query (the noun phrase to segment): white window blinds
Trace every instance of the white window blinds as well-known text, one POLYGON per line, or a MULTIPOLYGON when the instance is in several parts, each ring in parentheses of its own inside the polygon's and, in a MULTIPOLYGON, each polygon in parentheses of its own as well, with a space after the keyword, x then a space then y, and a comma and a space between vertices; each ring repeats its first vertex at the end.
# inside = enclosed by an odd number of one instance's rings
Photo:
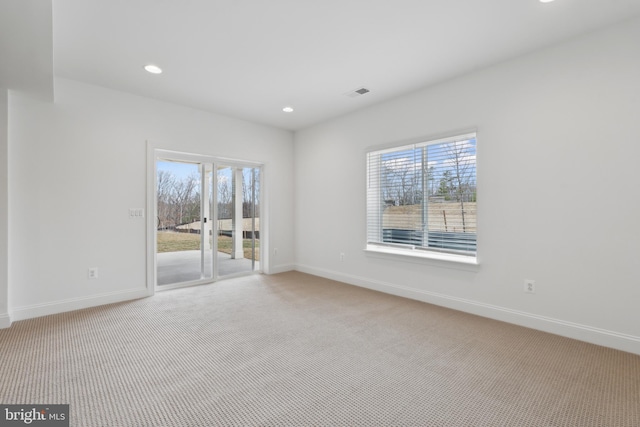
POLYGON ((476 181, 476 134, 472 133, 437 140, 373 151, 367 153, 367 245, 393 246, 410 250, 421 250, 445 252, 472 256, 476 256, 476 204, 477 200, 476 181))

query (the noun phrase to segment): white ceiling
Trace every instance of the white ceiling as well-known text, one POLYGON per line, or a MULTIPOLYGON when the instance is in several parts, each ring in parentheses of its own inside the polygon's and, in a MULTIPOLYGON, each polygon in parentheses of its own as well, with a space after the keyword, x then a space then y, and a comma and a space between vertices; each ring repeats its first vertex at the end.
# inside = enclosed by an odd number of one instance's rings
MULTIPOLYGON (((534 0, 145 0, 53 0, 53 71, 55 75, 287 129, 294 130, 520 55, 640 14, 640 0, 559 0, 545 4, 534 0), (161 75, 147 74, 142 67, 148 63, 157 64, 165 70, 161 75), (344 94, 364 86, 372 92, 354 99, 344 94), (283 113, 282 108, 288 105, 295 107, 294 113, 283 113)), ((38 4, 51 5, 50 1, 37 0, 38 4)))

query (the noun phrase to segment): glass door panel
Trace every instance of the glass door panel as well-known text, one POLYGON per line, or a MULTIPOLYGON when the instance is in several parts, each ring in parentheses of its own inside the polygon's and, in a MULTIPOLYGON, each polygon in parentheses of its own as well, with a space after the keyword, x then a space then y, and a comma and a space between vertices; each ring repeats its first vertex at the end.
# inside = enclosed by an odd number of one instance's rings
POLYGON ((259 181, 260 169, 234 166, 219 166, 217 170, 217 201, 218 215, 217 220, 218 276, 226 276, 259 270, 259 181))
POLYGON ((212 230, 210 218, 211 202, 210 190, 213 174, 213 165, 203 163, 192 163, 169 160, 158 160, 156 164, 157 202, 157 269, 156 274, 158 287, 213 278, 212 246, 211 241, 212 230))

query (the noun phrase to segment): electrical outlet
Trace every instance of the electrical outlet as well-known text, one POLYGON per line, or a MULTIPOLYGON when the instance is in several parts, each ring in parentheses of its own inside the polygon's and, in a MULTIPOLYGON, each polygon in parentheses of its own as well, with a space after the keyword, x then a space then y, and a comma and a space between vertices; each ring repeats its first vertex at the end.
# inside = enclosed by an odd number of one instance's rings
POLYGON ((345 253, 343 252, 341 252, 339 256, 340 262, 344 262, 345 258, 345 253))
POLYGON ((88 271, 88 278, 91 279, 98 279, 98 268, 89 268, 88 271))
POLYGON ((535 280, 525 279, 524 284, 524 292, 527 293, 535 293, 535 280))

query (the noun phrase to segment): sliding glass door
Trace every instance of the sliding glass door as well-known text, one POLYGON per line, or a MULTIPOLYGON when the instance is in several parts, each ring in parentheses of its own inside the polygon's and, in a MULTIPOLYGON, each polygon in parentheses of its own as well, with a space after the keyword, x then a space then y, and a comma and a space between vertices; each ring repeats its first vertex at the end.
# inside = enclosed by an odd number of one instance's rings
POLYGON ((239 163, 219 164, 209 157, 166 152, 155 156, 155 208, 156 212, 155 243, 155 284, 160 289, 164 289, 213 281, 218 278, 249 273, 260 269, 260 167, 239 163))

